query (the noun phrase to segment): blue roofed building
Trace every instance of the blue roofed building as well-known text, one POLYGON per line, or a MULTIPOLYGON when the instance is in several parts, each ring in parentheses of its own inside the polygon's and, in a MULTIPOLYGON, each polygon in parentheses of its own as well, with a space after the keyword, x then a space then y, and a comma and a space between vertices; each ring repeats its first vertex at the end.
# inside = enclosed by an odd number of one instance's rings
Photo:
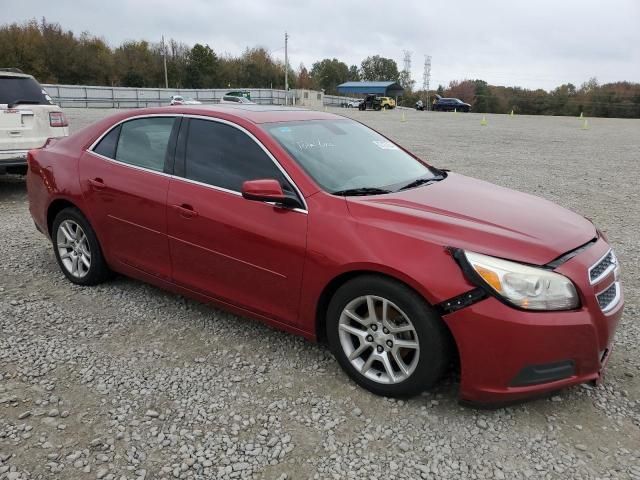
POLYGON ((359 94, 359 95, 374 94, 381 96, 395 97, 402 96, 405 90, 397 82, 389 81, 349 81, 341 84, 337 86, 338 93, 346 95, 350 95, 359 94))

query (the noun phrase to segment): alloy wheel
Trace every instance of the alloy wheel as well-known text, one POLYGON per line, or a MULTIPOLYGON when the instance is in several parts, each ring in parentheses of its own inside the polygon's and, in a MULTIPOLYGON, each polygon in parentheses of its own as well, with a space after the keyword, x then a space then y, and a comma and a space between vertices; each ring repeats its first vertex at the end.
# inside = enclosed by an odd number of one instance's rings
POLYGON ((85 232, 79 224, 72 220, 67 219, 60 223, 56 235, 56 241, 60 260, 65 269, 73 276, 77 278, 84 278, 88 273, 91 266, 91 252, 88 239, 85 232))
POLYGON ((407 315, 396 305, 387 299, 379 296, 367 295, 353 299, 343 309, 338 324, 340 344, 347 358, 358 372, 369 379, 382 384, 397 384, 409 378, 415 370, 419 360, 420 348, 418 336, 413 324, 407 315))

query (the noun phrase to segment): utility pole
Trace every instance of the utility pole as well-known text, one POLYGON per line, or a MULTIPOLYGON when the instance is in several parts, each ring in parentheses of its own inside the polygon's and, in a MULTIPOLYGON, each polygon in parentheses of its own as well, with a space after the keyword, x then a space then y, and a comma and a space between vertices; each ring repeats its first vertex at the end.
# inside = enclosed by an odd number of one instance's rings
POLYGON ((285 105, 288 105, 288 35, 286 31, 285 34, 285 105))
POLYGON ((166 48, 164 38, 164 34, 162 37, 163 63, 164 67, 165 88, 169 89, 168 88, 168 76, 167 72, 166 53, 166 48))
POLYGON ((425 54, 425 59, 423 75, 423 89, 426 93, 426 101, 425 110, 431 110, 429 90, 430 86, 431 68, 431 56, 425 54))

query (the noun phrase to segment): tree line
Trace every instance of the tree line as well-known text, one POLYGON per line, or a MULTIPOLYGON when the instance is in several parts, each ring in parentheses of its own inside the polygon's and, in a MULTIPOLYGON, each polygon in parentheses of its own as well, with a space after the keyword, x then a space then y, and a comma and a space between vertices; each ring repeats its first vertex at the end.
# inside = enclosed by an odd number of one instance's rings
MULTIPOLYGON (((166 58, 168 83, 170 88, 285 88, 285 64, 263 47, 246 48, 239 56, 217 53, 208 45, 198 43, 192 46, 170 38, 166 43, 141 40, 126 41, 116 47, 111 47, 102 39, 86 32, 77 35, 56 23, 47 22, 44 18, 40 21, 31 20, 21 24, 16 23, 0 25, 0 67, 15 67, 33 75, 42 83, 124 86, 129 87, 161 87, 165 86, 164 63, 166 58)), ((569 83, 550 91, 490 85, 482 80, 457 80, 428 93, 432 99, 435 94, 458 98, 471 104, 475 112, 557 115, 578 115, 640 118, 640 83, 618 82, 600 85, 594 78, 577 87, 569 83)), ((406 92, 400 104, 412 107, 418 99, 426 100, 426 92, 417 90, 409 72, 399 70, 394 59, 374 55, 366 58, 358 65, 349 65, 336 58, 327 58, 313 63, 309 69, 301 63, 295 70, 289 66, 288 79, 290 88, 323 90, 329 94, 337 94, 337 85, 347 81, 370 80, 388 80, 400 82, 406 92)))
MULTIPOLYGON (((471 104, 473 111, 481 113, 508 113, 512 111, 517 114, 577 116, 581 114, 594 117, 640 118, 640 83, 635 83, 623 81, 603 84, 599 84, 596 78, 592 78, 578 87, 570 83, 564 84, 550 91, 540 89, 532 90, 516 87, 494 86, 482 80, 451 81, 447 87, 440 85, 435 92, 429 92, 433 99, 433 93, 446 97, 454 97, 471 104)), ((410 101, 426 98, 426 92, 420 91, 409 94, 405 100, 408 105, 410 101)))

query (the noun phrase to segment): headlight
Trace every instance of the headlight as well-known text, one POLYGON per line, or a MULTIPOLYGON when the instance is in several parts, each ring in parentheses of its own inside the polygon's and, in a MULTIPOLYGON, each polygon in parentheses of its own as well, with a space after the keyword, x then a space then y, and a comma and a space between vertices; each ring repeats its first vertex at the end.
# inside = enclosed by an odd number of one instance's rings
POLYGON ((485 285, 499 296, 519 308, 534 310, 564 310, 573 309, 579 306, 579 299, 574 285, 569 279, 562 275, 545 269, 533 267, 473 252, 464 251, 464 255, 470 267, 485 285))

